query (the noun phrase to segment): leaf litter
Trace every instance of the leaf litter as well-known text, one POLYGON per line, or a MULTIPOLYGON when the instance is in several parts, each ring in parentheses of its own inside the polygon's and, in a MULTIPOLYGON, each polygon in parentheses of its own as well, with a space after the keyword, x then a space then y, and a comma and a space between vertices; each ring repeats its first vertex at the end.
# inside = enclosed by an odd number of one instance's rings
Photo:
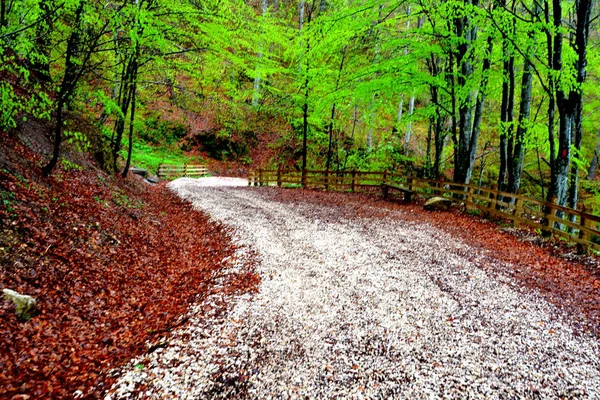
POLYGON ((101 398, 113 382, 107 373, 137 355, 159 348, 172 331, 185 324, 185 314, 189 306, 205 297, 255 291, 258 281, 249 258, 245 265, 235 270, 225 268, 236 260, 236 248, 226 227, 214 222, 161 186, 151 187, 132 177, 125 180, 113 178, 92 167, 79 171, 58 170, 48 179, 39 175, 40 156, 9 135, 0 133, 10 164, 0 172, 0 288, 10 288, 37 298, 39 314, 26 323, 19 322, 14 314, 14 306, 3 300, 0 305, 0 399, 101 398))

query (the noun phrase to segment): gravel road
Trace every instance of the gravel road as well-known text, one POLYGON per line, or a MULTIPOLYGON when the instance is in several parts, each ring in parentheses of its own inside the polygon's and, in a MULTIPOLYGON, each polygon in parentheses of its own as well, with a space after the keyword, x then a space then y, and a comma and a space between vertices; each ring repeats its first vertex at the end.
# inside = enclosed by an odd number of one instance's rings
POLYGON ((258 270, 262 279, 259 294, 236 296, 215 295, 190 309, 190 322, 168 338, 168 345, 132 362, 119 372, 119 379, 107 399, 133 398, 182 399, 219 398, 279 399, 305 398, 328 399, 431 398, 600 398, 600 350, 597 339, 574 329, 562 312, 534 293, 525 291, 507 275, 489 276, 477 264, 493 262, 489 256, 428 225, 388 218, 341 218, 334 207, 324 205, 318 210, 300 199, 295 203, 273 202, 269 188, 232 187, 246 184, 241 180, 210 180, 179 179, 170 184, 170 188, 213 217, 231 227, 240 249, 229 268, 244 268, 244 257, 256 250, 259 258, 258 270))

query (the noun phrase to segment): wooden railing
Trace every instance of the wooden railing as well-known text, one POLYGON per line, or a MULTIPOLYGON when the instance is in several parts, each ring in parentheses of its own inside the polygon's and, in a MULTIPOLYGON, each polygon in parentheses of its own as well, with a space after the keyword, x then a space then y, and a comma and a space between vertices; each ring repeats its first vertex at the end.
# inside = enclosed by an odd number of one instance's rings
POLYGON ((307 171, 304 175, 302 171, 286 170, 266 170, 260 169, 251 173, 249 177, 249 185, 254 186, 281 185, 315 188, 322 188, 328 190, 346 190, 355 191, 370 187, 377 187, 385 183, 399 185, 424 197, 442 196, 451 198, 463 204, 468 209, 477 209, 488 216, 494 216, 511 220, 514 226, 525 225, 541 231, 557 235, 577 244, 579 252, 587 252, 589 248, 600 252, 600 232, 599 228, 600 216, 519 195, 499 191, 495 189, 412 177, 394 173, 382 172, 347 171, 338 172, 316 171, 307 171))
POLYGON ((162 179, 170 179, 180 177, 197 177, 204 176, 208 174, 208 170, 206 166, 200 165, 190 165, 186 164, 180 165, 172 165, 160 164, 157 173, 158 177, 162 179))

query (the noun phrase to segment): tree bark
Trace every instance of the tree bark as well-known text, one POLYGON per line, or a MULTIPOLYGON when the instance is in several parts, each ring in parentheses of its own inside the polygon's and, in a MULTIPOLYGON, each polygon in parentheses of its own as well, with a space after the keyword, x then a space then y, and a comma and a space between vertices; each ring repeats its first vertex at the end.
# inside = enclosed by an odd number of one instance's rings
POLYGON ((507 184, 509 164, 512 164, 513 145, 514 141, 512 137, 514 114, 515 74, 514 76, 514 57, 510 48, 509 38, 504 38, 503 45, 504 60, 503 65, 503 72, 504 76, 502 88, 501 114, 500 131, 500 144, 499 148, 500 154, 500 165, 498 181, 498 189, 505 192, 507 184))
MULTIPOLYGON (((520 187, 525 150, 525 138, 530 124, 532 96, 533 70, 533 66, 531 62, 535 49, 535 36, 534 32, 530 32, 529 37, 530 43, 526 55, 523 59, 523 73, 521 81, 521 89, 519 111, 519 115, 511 163, 508 168, 508 181, 506 191, 516 194, 520 187)), ((541 9, 536 5, 534 9, 534 15, 537 19, 541 9)))
MULTIPOLYGON (((254 79, 254 89, 253 93, 252 102, 253 107, 257 107, 259 105, 261 76, 258 71, 254 79)), ((262 16, 266 15, 268 8, 268 0, 262 0, 262 16)), ((259 49, 258 54, 258 58, 257 67, 260 67, 261 61, 263 57, 262 49, 259 49)))
POLYGON ((598 165, 598 158, 600 151, 600 128, 597 132, 595 151, 589 166, 586 178, 587 180, 591 180, 595 179, 597 167, 598 165))
POLYGON ((117 162, 121 149, 121 145, 125 128, 125 123, 127 114, 131 101, 131 94, 132 96, 131 86, 133 81, 134 69, 137 62, 134 55, 131 55, 128 59, 125 69, 125 73, 122 75, 119 100, 119 107, 121 111, 121 114, 117 116, 115 122, 113 148, 112 146, 113 167, 116 172, 118 169, 117 162))
MULTIPOLYGON (((473 118, 473 93, 467 93, 464 99, 458 102, 458 137, 455 143, 455 155, 454 182, 468 184, 470 180, 476 152, 479 132, 479 125, 483 108, 484 90, 482 86, 476 99, 475 116, 475 122, 473 118)), ((474 71, 472 61, 471 47, 476 37, 477 28, 473 26, 468 14, 454 18, 455 35, 461 39, 457 47, 455 60, 457 68, 460 72, 456 80, 458 87, 463 88, 467 86, 468 79, 472 78, 474 71)), ((477 5, 478 1, 465 0, 466 5, 477 5)), ((489 62, 488 56, 485 61, 489 62)), ((457 93, 453 93, 454 98, 457 93)))
POLYGON ((123 178, 127 177, 131 163, 133 144, 134 121, 135 117, 136 103, 137 77, 137 72, 138 66, 136 61, 134 67, 133 80, 131 86, 131 96, 130 94, 131 102, 131 106, 129 126, 129 137, 127 158, 125 166, 122 175, 123 178))
MULTIPOLYGON (((49 176, 58 163, 60 155, 60 149, 62 141, 63 117, 64 108, 71 96, 75 88, 76 83, 80 74, 77 70, 78 66, 75 60, 78 54, 79 50, 81 35, 80 31, 84 8, 84 3, 81 2, 75 12, 75 17, 72 30, 67 43, 64 72, 58 95, 58 99, 56 109, 56 124, 54 130, 54 141, 52 159, 42 169, 43 176, 49 176)), ((82 69, 85 64, 78 67, 82 69)))
MULTIPOLYGON (((575 175, 571 183, 574 187, 570 197, 568 191, 569 166, 571 161, 571 144, 578 144, 581 127, 583 95, 581 86, 586 79, 587 55, 587 48, 592 2, 588 0, 578 0, 576 14, 577 18, 575 30, 575 38, 573 46, 577 56, 575 63, 575 78, 578 85, 576 87, 570 86, 567 91, 561 86, 561 82, 556 82, 556 103, 559 115, 559 126, 558 149, 553 162, 551 185, 548 194, 548 200, 563 206, 568 202, 576 207, 577 199, 577 191, 578 179, 575 175)), ((552 68, 557 75, 563 71, 563 64, 562 60, 563 54, 563 35, 560 29, 562 24, 562 8, 560 0, 553 0, 553 10, 552 19, 555 29, 553 36, 552 68)))
MULTIPOLYGON (((582 125, 583 115, 583 84, 586 78, 587 56, 587 49, 589 34, 590 21, 593 2, 589 0, 579 0, 577 3, 577 21, 574 47, 578 57, 576 64, 577 82, 580 86, 576 90, 574 94, 572 90, 569 97, 571 102, 575 102, 574 118, 572 129, 574 130, 573 144, 576 151, 575 157, 579 157, 579 152, 581 148, 583 136, 583 129, 582 125)), ((578 204, 579 174, 579 162, 572 162, 570 183, 567 202, 569 207, 576 209, 578 204)))

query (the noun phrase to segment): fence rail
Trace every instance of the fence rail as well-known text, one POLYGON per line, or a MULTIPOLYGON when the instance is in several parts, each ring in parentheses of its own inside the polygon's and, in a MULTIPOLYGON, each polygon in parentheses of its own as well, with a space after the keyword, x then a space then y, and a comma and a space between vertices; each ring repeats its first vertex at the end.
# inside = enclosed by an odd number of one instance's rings
POLYGON ((197 177, 204 176, 208 174, 208 170, 206 166, 202 165, 190 165, 186 164, 180 165, 174 165, 160 164, 158 170, 157 174, 159 178, 164 179, 170 179, 180 177, 197 177))
POLYGON ((580 252, 586 252, 590 249, 600 252, 600 216, 519 195, 477 186, 425 179, 388 172, 344 171, 317 171, 309 170, 304 172, 293 170, 268 170, 260 169, 249 174, 249 186, 272 186, 293 185, 330 190, 346 190, 355 191, 370 187, 379 187, 384 183, 402 186, 424 197, 442 196, 451 198, 464 204, 467 209, 478 209, 486 215, 512 220, 513 226, 524 225, 562 237, 576 244, 580 252))

